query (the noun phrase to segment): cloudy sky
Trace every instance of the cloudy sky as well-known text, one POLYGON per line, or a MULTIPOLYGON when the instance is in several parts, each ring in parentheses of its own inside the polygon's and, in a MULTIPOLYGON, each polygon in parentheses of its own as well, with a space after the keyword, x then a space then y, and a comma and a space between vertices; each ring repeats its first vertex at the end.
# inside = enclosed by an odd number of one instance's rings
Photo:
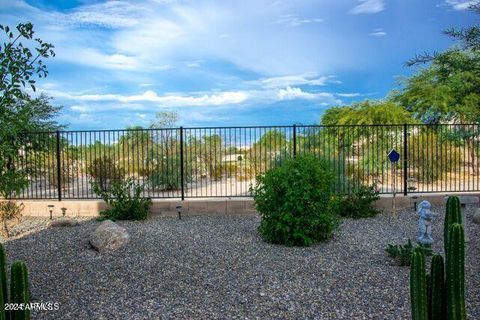
POLYGON ((39 83, 39 88, 55 99, 52 103, 65 106, 59 121, 69 124, 69 129, 87 129, 122 128, 132 125, 148 126, 155 113, 162 110, 177 110, 183 126, 226 125, 274 125, 300 123, 305 124, 317 123, 321 114, 327 108, 369 98, 380 98, 397 85, 398 76, 410 74, 413 70, 405 67, 403 63, 417 53, 444 49, 452 45, 452 41, 441 34, 441 30, 454 26, 459 27, 476 23, 476 17, 466 9, 474 1, 452 0, 219 0, 130 0, 108 1, 74 0, 0 0, 0 23, 13 26, 20 22, 32 21, 39 37, 55 45, 57 56, 48 62, 50 76, 39 83))

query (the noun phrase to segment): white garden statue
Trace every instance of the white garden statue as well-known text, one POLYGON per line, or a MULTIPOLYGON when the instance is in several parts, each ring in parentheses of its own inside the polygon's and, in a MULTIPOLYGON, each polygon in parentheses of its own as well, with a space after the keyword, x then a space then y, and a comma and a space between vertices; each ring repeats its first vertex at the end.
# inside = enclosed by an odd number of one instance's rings
POLYGON ((432 231, 432 221, 438 214, 431 211, 431 205, 429 201, 424 200, 419 204, 418 209, 419 218, 418 227, 418 233, 417 242, 420 244, 425 244, 429 245, 433 244, 432 231))

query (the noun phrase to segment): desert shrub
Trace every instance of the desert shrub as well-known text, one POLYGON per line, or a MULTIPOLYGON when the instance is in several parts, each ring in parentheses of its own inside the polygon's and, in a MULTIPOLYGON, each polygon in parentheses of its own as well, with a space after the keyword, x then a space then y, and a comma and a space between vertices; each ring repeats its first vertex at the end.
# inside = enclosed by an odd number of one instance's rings
POLYGON ((156 188, 162 190, 178 190, 181 185, 181 167, 179 162, 175 161, 171 161, 162 165, 157 165, 152 171, 148 173, 147 180, 149 187, 156 188))
POLYGON ((93 191, 104 200, 111 208, 101 212, 101 218, 113 220, 143 220, 147 218, 149 209, 151 205, 151 199, 147 197, 143 197, 142 194, 144 190, 143 186, 135 182, 131 177, 122 181, 113 181, 107 188, 107 190, 103 190, 99 182, 94 180, 92 183, 93 191))
POLYGON ((107 190, 111 184, 122 181, 125 175, 125 171, 116 164, 111 158, 103 156, 95 159, 89 164, 87 168, 87 172, 94 180, 96 184, 103 191, 107 190))
POLYGON ((280 244, 300 246, 306 246, 315 242, 328 239, 338 225, 338 219, 330 207, 331 190, 333 181, 333 176, 327 162, 310 156, 301 156, 285 161, 282 165, 258 176, 254 187, 250 189, 255 201, 255 205, 261 216, 261 222, 259 228, 259 232, 266 241, 280 244))
POLYGON ((332 206, 335 212, 341 217, 354 218, 363 218, 375 216, 379 212, 372 204, 380 198, 378 193, 373 186, 368 187, 361 185, 355 187, 349 195, 334 195, 332 202, 332 206))
MULTIPOLYGON (((60 179, 61 187, 65 187, 74 181, 77 172, 76 163, 74 159, 73 159, 64 152, 61 154, 60 173, 60 179)), ((58 187, 58 168, 56 159, 56 155, 48 155, 46 164, 49 168, 46 173, 49 183, 53 186, 58 187)))
POLYGON ((223 174, 230 178, 236 176, 239 169, 238 165, 235 163, 225 163, 221 165, 223 174))
MULTIPOLYGON (((156 165, 147 175, 147 182, 150 187, 162 190, 176 190, 180 189, 181 185, 181 164, 179 158, 178 161, 175 158, 165 162, 165 163, 156 165)), ((191 163, 187 161, 184 165, 184 183, 192 182, 191 173, 192 170, 191 163)))
MULTIPOLYGON (((413 252, 416 247, 412 244, 410 238, 405 245, 397 245, 389 244, 385 250, 390 257, 399 265, 404 266, 410 266, 411 257, 413 252)), ((419 245, 420 250, 427 256, 432 256, 433 252, 430 246, 426 245, 419 245)))
POLYGON ((14 201, 9 200, 0 201, 0 217, 2 224, 2 229, 0 229, 0 233, 7 238, 10 236, 10 227, 20 220, 21 216, 21 212, 23 211, 24 207, 23 203, 18 204, 14 201))
POLYGON ((211 178, 216 181, 221 179, 224 173, 225 173, 224 170, 223 166, 220 164, 216 165, 213 165, 211 166, 209 171, 210 175, 211 178))

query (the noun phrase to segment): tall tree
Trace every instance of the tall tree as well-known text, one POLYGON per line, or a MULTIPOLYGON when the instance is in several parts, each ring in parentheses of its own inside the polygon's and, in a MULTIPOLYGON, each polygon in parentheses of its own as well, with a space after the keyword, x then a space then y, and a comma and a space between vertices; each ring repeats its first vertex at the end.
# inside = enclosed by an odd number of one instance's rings
POLYGON ((60 108, 51 106, 47 97, 43 95, 33 99, 24 89, 30 88, 35 91, 36 79, 46 77, 48 73, 46 66, 42 60, 54 56, 53 45, 44 42, 38 38, 33 38, 34 34, 32 23, 21 23, 13 30, 7 26, 0 26, 2 32, 2 43, 0 47, 0 174, 0 196, 7 198, 24 189, 28 182, 26 172, 21 168, 16 166, 16 161, 22 152, 29 152, 25 149, 38 147, 40 144, 21 139, 23 131, 58 129, 60 126, 53 120, 55 115, 59 112, 60 108), (21 41, 25 41, 29 44, 24 45, 21 41), (35 47, 32 53, 31 47, 35 47))
MULTIPOLYGON (((421 68, 416 74, 411 77, 404 79, 402 89, 395 95, 394 99, 403 105, 424 123, 452 123, 463 124, 459 129, 453 127, 451 137, 461 143, 467 142, 470 153, 470 163, 473 174, 477 174, 477 150, 476 141, 480 133, 479 123, 480 115, 480 28, 475 25, 460 29, 451 28, 443 32, 451 37, 456 41, 456 45, 446 51, 438 53, 419 55, 407 62, 407 66, 420 66, 421 68)), ((480 3, 470 7, 475 13, 480 14, 480 3)))

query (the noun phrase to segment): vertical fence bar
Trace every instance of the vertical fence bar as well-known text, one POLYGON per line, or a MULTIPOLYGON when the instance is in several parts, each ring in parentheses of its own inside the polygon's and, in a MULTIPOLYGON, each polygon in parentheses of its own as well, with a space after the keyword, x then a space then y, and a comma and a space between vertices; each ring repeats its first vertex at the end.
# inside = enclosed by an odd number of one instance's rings
POLYGON ((180 169, 181 189, 181 198, 182 202, 185 198, 184 181, 184 157, 183 152, 184 154, 184 148, 183 143, 184 145, 183 127, 181 125, 180 130, 180 169))
POLYGON ((296 124, 294 124, 293 127, 293 156, 296 157, 296 124))
POLYGON ((60 201, 62 200, 62 196, 61 177, 61 170, 60 151, 60 132, 58 129, 56 132, 56 155, 57 175, 57 183, 58 189, 57 187, 58 193, 58 201, 60 201))
POLYGON ((408 150, 408 142, 407 144, 408 136, 408 125, 404 123, 403 128, 403 152, 404 156, 403 157, 403 180, 404 196, 407 196, 408 192, 408 164, 408 158, 407 154, 408 150))

